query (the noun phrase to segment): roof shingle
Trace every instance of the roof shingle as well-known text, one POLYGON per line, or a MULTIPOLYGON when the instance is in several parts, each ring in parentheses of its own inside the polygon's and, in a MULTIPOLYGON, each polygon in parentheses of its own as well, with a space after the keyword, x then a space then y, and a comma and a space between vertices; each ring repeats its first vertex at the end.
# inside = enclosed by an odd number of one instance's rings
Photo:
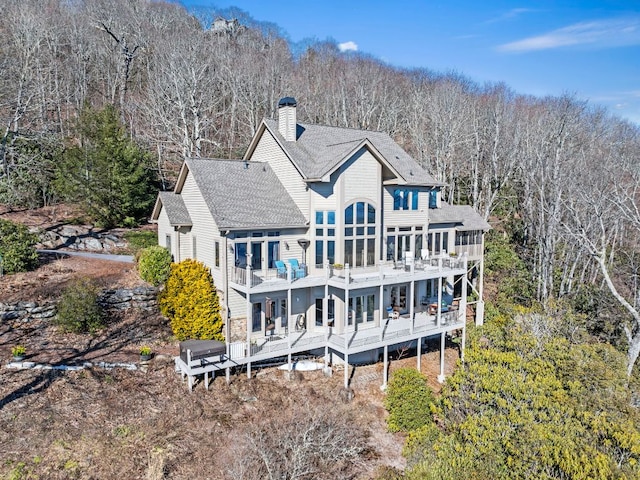
POLYGON ((447 223, 460 224, 455 227, 458 231, 480 230, 487 231, 492 228, 471 206, 465 205, 451 205, 443 201, 440 209, 429 209, 429 223, 434 224, 447 223))
POLYGON ((192 221, 183 200, 182 196, 171 192, 160 192, 159 195, 160 200, 165 209, 171 226, 192 226, 192 221))
POLYGON ((305 226, 306 219, 268 164, 261 162, 247 162, 239 160, 228 160, 191 158, 186 160, 187 167, 192 174, 217 225, 221 229, 279 228, 305 226))
POLYGON ((380 132, 319 125, 303 124, 297 123, 297 140, 293 142, 286 142, 278 130, 278 123, 274 120, 264 119, 265 124, 274 136, 278 139, 306 179, 320 179, 345 159, 348 154, 364 140, 368 140, 382 155, 385 159, 402 177, 407 184, 432 186, 444 184, 437 181, 425 170, 386 133, 380 132))

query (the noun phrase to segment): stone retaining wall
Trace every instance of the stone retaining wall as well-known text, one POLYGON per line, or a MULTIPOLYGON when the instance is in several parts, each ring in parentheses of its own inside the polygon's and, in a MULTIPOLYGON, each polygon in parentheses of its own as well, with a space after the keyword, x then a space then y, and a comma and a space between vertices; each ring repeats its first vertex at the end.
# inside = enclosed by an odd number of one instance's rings
MULTIPOLYGON (((115 310, 120 311, 135 308, 150 311, 157 309, 157 296, 158 290, 153 287, 136 287, 132 289, 121 289, 104 291, 99 295, 98 302, 105 310, 115 310)), ((33 320, 50 318, 56 315, 57 310, 55 302, 34 302, 23 301, 13 304, 0 303, 0 322, 8 320, 21 321, 27 322, 33 320)))
POLYGON ((103 252, 109 252, 117 250, 127 246, 126 242, 122 237, 122 232, 119 230, 114 230, 108 231, 96 230, 91 226, 84 226, 64 225, 42 231, 34 230, 39 234, 40 238, 39 248, 50 249, 56 249, 62 247, 80 251, 103 252))

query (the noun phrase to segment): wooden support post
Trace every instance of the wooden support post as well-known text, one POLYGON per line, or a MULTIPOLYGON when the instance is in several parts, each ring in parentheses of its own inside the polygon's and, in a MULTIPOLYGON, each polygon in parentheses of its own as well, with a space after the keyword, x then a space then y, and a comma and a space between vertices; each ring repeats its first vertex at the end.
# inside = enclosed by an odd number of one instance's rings
POLYGON ((231 383, 230 374, 230 369, 228 366, 225 370, 225 374, 227 386, 228 385, 231 383))
POLYGON ((251 362, 248 362, 247 365, 247 378, 250 379, 251 379, 251 362))
POLYGON ((383 363, 383 383, 381 387, 382 391, 386 390, 388 381, 388 345, 384 344, 383 363))
POLYGON ((466 322, 464 327, 463 325, 462 332, 462 336, 460 346, 461 344, 461 360, 464 364, 464 358, 466 339, 466 322))
POLYGON ((417 369, 419 373, 421 370, 421 338, 418 338, 417 341, 417 369))
POLYGON ((348 354, 349 353, 345 352, 344 357, 345 366, 344 371, 344 388, 347 389, 349 388, 349 371, 348 354))
POLYGON ((440 362, 440 373, 437 378, 437 380, 442 384, 445 380, 444 368, 445 350, 445 341, 446 333, 442 331, 441 335, 441 339, 440 362))

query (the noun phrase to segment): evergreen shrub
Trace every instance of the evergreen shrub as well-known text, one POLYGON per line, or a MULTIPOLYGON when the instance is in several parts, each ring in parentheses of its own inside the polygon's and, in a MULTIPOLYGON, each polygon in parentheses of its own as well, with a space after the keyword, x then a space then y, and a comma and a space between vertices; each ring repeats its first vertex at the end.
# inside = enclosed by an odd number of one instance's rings
POLYGON ((61 298, 57 306, 57 314, 54 321, 63 331, 75 333, 93 333, 103 327, 104 316, 102 309, 98 303, 98 288, 88 279, 79 279, 72 283, 63 290, 61 298))
POLYGON ((29 232, 28 228, 24 225, 6 220, 0 219, 0 256, 2 256, 2 266, 3 272, 8 274, 31 270, 37 266, 38 262, 38 257, 35 245, 38 240, 36 235, 29 232))
POLYGON ((161 246, 156 245, 144 249, 141 251, 138 262, 138 269, 142 279, 156 286, 163 284, 167 279, 169 275, 171 266, 171 254, 167 249, 161 246))
POLYGON ((190 259, 171 264, 170 273, 164 289, 159 297, 159 304, 162 314, 169 318, 172 330, 178 340, 193 339, 208 339, 225 340, 222 331, 223 323, 220 313, 219 301, 210 271, 204 264, 195 260, 190 259))
POLYGON ((411 368, 401 368, 393 373, 388 386, 385 401, 385 406, 389 412, 387 422, 389 430, 395 432, 400 431, 409 432, 429 424, 432 422, 431 408, 435 401, 432 393, 428 386, 426 377, 416 370, 411 368))

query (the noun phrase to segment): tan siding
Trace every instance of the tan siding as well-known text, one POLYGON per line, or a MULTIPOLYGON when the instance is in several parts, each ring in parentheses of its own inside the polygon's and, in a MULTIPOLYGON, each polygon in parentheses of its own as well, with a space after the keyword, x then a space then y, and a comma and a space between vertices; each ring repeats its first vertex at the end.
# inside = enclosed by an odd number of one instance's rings
POLYGON ((166 237, 169 236, 171 237, 171 253, 175 258, 175 252, 176 242, 174 234, 174 230, 170 223, 164 207, 162 207, 158 219, 158 243, 160 246, 167 247, 166 241, 166 237))
POLYGON ((246 302, 246 297, 241 293, 233 289, 229 289, 229 306, 231 313, 232 318, 246 318, 247 313, 246 302))
MULTIPOLYGON (((418 200, 418 210, 393 210, 393 190, 398 187, 394 186, 384 187, 383 195, 385 218, 385 226, 409 226, 413 225, 420 226, 426 225, 428 220, 428 193, 424 190, 420 190, 418 200)), ((412 189, 416 187, 406 187, 412 189)))
POLYGON ((344 166, 346 167, 342 175, 342 179, 344 183, 344 203, 343 207, 356 200, 361 200, 365 199, 378 208, 379 204, 379 187, 381 180, 381 166, 377 160, 367 151, 361 150, 344 166))
MULTIPOLYGON (((195 182, 191 173, 188 173, 181 194, 190 216, 193 224, 191 236, 196 238, 196 253, 197 259, 209 267, 214 271, 214 240, 217 239, 221 241, 218 229, 200 192, 195 182)), ((189 252, 190 259, 192 255, 192 243, 188 245, 183 245, 181 240, 181 251, 185 252, 189 252)), ((188 242, 192 242, 191 237, 188 242)))
POLYGON ((179 252, 177 260, 178 262, 182 261, 186 259, 192 258, 192 244, 190 228, 182 227, 178 230, 178 241, 179 245, 178 248, 179 252))
POLYGON ((306 184, 302 179, 300 174, 283 151, 269 131, 266 129, 249 160, 265 162, 269 163, 271 167, 278 177, 304 216, 309 219, 309 194, 306 189, 306 184))

